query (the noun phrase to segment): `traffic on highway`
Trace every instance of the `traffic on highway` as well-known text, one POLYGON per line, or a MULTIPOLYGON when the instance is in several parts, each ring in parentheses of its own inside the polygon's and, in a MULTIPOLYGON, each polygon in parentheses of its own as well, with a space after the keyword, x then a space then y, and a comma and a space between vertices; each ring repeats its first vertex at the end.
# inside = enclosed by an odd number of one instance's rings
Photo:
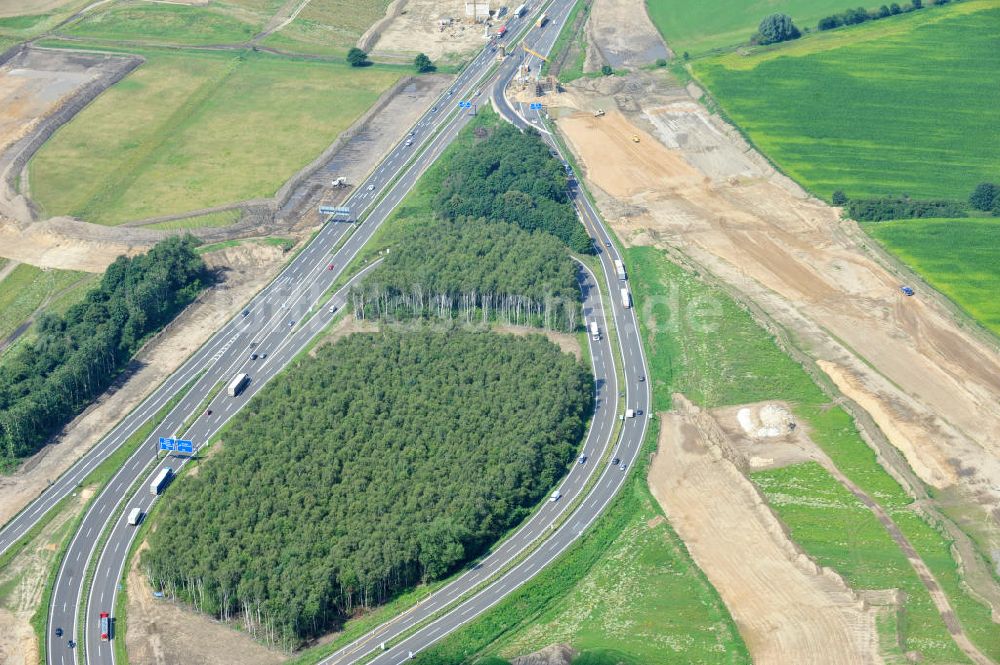
MULTIPOLYGON (((363 246, 470 118, 455 102, 475 98, 488 87, 490 99, 504 117, 523 129, 530 124, 508 103, 504 91, 530 53, 518 51, 498 64, 492 45, 487 45, 346 201, 354 223, 329 222, 287 267, 264 289, 107 436, 0 531, 0 554, 11 546, 63 498, 73 493, 86 475, 182 394, 153 432, 104 487, 83 518, 60 563, 50 603, 45 655, 49 663, 114 663, 114 604, 137 527, 190 456, 159 451, 159 439, 192 441, 194 454, 325 328, 346 303, 348 290, 378 262, 370 262, 342 283, 363 246)), ((533 576, 568 547, 598 517, 620 487, 645 435, 650 400, 638 327, 630 300, 617 295, 628 287, 616 271, 617 250, 587 198, 574 188, 571 193, 581 219, 592 235, 603 273, 599 278, 582 265, 579 272, 584 318, 615 334, 588 335, 596 384, 595 411, 579 463, 572 466, 556 491, 516 532, 482 560, 422 603, 320 662, 347 663, 370 657, 377 663, 401 662, 480 614, 533 576)), ((508 19, 506 39, 509 46, 528 39, 534 52, 548 54, 574 3, 570 0, 555 0, 508 19)), ((163 505, 160 510, 185 510, 184 506, 163 505)))

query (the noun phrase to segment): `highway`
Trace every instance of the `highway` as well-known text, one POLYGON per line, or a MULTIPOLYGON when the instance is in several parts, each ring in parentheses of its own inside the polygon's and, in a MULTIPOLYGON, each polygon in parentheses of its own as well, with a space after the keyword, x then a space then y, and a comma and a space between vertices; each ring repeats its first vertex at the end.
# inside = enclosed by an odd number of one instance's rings
MULTIPOLYGON (((328 299, 327 292, 370 237, 469 119, 454 108, 459 99, 475 99, 491 80, 491 98, 504 115, 521 125, 525 124, 502 94, 525 54, 517 50, 493 73, 494 54, 487 47, 474 59, 432 109, 413 127, 412 145, 398 144, 366 181, 358 185, 347 202, 357 214, 367 214, 361 225, 328 222, 311 242, 246 308, 247 314, 235 316, 158 389, 24 511, 0 530, 0 552, 8 548, 60 500, 74 491, 83 477, 163 408, 182 387, 192 385, 164 421, 112 479, 90 507, 61 562, 51 600, 46 649, 48 663, 70 664, 76 656, 68 641, 82 635, 87 663, 114 663, 112 648, 99 636, 99 612, 112 611, 119 581, 135 529, 125 524, 124 515, 135 506, 146 512, 156 499, 146 486, 157 470, 168 466, 177 471, 184 457, 159 458, 156 453, 157 437, 180 434, 184 423, 190 423, 184 436, 202 445, 325 327, 333 315, 328 308, 344 306, 348 285, 328 299), (253 377, 247 389, 235 399, 221 393, 205 408, 206 398, 240 371, 253 377), (87 594, 83 582, 89 565, 97 571, 87 594), (98 537, 111 525, 105 545, 98 550, 98 537), (57 626, 66 634, 56 638, 57 626), (250 361, 251 351, 262 355, 250 361)), ((584 448, 589 463, 573 466, 560 486, 564 498, 544 505, 516 532, 474 568, 439 590, 429 599, 321 662, 351 662, 374 655, 374 662, 396 662, 423 649, 466 622, 525 582, 568 547, 612 499, 627 475, 621 467, 595 467, 612 432, 619 391, 624 392, 626 406, 642 411, 642 417, 624 420, 614 454, 630 465, 640 446, 646 427, 649 398, 642 351, 633 310, 622 305, 613 263, 617 251, 586 198, 575 193, 577 208, 596 242, 610 299, 602 304, 595 276, 582 269, 580 275, 585 317, 614 317, 626 385, 619 387, 606 323, 600 342, 590 342, 598 391, 594 418, 584 448), (596 472, 598 479, 572 515, 557 528, 551 527, 596 472), (518 560, 517 564, 483 588, 484 580, 518 560), (467 594, 471 596, 438 617, 435 613, 467 594), (407 633, 415 625, 434 620, 415 632, 407 633), (539 541, 541 546, 518 559, 539 541), (382 642, 393 643, 383 653, 382 642)), ((551 19, 545 29, 531 29, 526 39, 535 51, 547 54, 574 0, 554 0, 545 10, 551 19)), ((509 21, 511 44, 539 11, 536 4, 525 18, 509 21)))

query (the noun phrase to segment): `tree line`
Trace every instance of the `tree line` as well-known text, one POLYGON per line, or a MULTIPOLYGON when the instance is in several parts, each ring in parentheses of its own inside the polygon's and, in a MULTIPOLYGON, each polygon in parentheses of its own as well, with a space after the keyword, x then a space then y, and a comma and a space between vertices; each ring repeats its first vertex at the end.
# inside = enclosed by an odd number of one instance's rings
POLYGON ((108 267, 99 284, 62 315, 47 313, 40 317, 34 341, 9 353, 0 365, 0 466, 9 469, 20 459, 36 452, 56 433, 111 385, 146 339, 165 325, 198 294, 208 281, 206 267, 194 250, 196 239, 189 237, 164 240, 145 254, 129 258, 122 255, 108 267))
POLYGON ((460 148, 453 153, 432 205, 434 212, 448 220, 463 218, 482 219, 492 222, 508 222, 528 231, 547 231, 577 252, 590 254, 593 250, 590 237, 577 217, 567 192, 567 178, 559 161, 551 156, 547 147, 534 129, 522 132, 510 125, 501 122, 489 128, 485 139, 460 148))
MULTIPOLYGON (((922 0, 913 0, 908 4, 902 7, 899 3, 883 4, 878 9, 868 10, 863 7, 859 7, 821 18, 818 23, 817 30, 824 31, 847 25, 855 25, 924 8, 922 0)), ((949 0, 936 0, 931 4, 946 4, 949 0)))
POLYGON ((408 229, 383 262, 357 287, 352 290, 351 298, 355 317, 394 320, 430 318, 467 324, 495 321, 569 331, 575 330, 579 323, 579 291, 575 266, 562 243, 552 235, 541 231, 529 232, 504 222, 487 222, 482 219, 461 219, 408 229))
POLYGON ((401 333, 389 331, 377 334, 353 334, 297 362, 252 399, 245 412, 223 432, 220 451, 194 475, 182 478, 169 489, 170 502, 161 509, 140 564, 154 587, 224 621, 238 620, 249 633, 270 644, 291 648, 335 626, 356 611, 383 602, 416 583, 439 579, 484 552, 500 535, 523 519, 571 464, 591 408, 592 378, 581 364, 541 336, 518 337, 465 331, 401 333))

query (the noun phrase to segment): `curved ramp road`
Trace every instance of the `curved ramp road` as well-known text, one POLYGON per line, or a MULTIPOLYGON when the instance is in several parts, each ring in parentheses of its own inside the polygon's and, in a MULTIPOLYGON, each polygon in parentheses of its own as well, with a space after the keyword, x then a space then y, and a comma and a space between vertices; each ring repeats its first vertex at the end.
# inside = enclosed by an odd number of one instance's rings
MULTIPOLYGON (((456 100, 477 98, 484 82, 494 75, 494 53, 484 48, 457 79, 450 90, 414 125, 411 146, 402 141, 347 201, 357 215, 366 214, 359 228, 339 223, 328 223, 311 243, 247 306, 246 315, 237 315, 143 403, 31 505, 0 531, 0 552, 5 551, 61 499, 74 491, 80 480, 163 407, 178 390, 192 381, 192 388, 145 443, 116 474, 88 510, 60 565, 52 596, 46 646, 47 662, 67 664, 77 659, 91 663, 114 663, 112 648, 100 635, 100 613, 113 608, 118 576, 133 530, 125 528, 123 515, 134 506, 146 510, 153 498, 148 489, 148 480, 166 465, 176 469, 184 460, 178 458, 158 459, 155 450, 159 436, 174 436, 185 423, 195 418, 186 436, 198 445, 224 424, 272 376, 303 348, 330 317, 329 306, 343 302, 344 290, 323 303, 325 293, 368 239, 469 119, 454 108, 456 100), (217 386, 243 370, 253 378, 246 392, 235 398, 216 397, 207 411, 199 415, 200 407, 217 386), (85 597, 84 580, 91 564, 95 570, 90 591, 85 597), (105 547, 97 552, 97 539, 111 526, 105 547), (79 653, 70 649, 68 641, 82 637, 79 653), (63 638, 54 636, 57 627, 65 631, 63 638), (257 361, 250 360, 251 351, 261 355, 257 361)), ((509 45, 515 44, 529 28, 530 17, 510 21, 509 45)), ((516 69, 515 57, 499 66, 499 79, 507 81, 516 69)), ((572 4, 571 0, 556 0, 562 16, 572 4)))

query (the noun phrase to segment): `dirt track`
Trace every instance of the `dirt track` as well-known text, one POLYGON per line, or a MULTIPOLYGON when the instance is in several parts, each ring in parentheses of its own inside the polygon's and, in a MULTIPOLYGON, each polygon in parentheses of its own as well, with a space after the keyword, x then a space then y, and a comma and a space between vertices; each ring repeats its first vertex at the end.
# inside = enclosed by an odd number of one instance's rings
POLYGON ((812 664, 857 664, 880 663, 876 622, 877 611, 860 598, 833 572, 820 568, 799 552, 754 486, 725 455, 726 436, 709 414, 701 412, 678 395, 674 403, 682 406, 680 413, 664 415, 659 447, 650 470, 649 484, 668 518, 729 609, 749 649, 754 662, 759 665, 812 664))
MULTIPOLYGON (((899 293, 900 278, 880 251, 853 222, 840 220, 837 211, 811 198, 771 168, 733 132, 660 75, 638 74, 626 78, 589 81, 549 104, 588 109, 602 105, 610 111, 601 119, 582 112, 564 112, 558 123, 581 162, 604 215, 627 244, 654 244, 692 261, 741 292, 792 334, 794 338, 870 415, 923 481, 937 488, 961 487, 968 501, 1000 516, 1000 359, 995 346, 953 319, 951 311, 930 293, 907 299, 899 293)), ((1000 546, 1000 532, 993 523, 994 547, 1000 546)))

